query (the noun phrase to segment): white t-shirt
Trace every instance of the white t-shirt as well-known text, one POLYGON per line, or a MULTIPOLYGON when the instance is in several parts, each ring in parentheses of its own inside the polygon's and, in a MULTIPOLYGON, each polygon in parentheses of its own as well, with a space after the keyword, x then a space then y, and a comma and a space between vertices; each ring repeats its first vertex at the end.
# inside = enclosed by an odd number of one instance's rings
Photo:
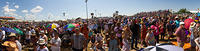
POLYGON ((16 39, 16 43, 18 47, 19 51, 22 51, 22 47, 21 43, 17 40, 16 39))
POLYGON ((5 38, 5 31, 2 30, 0 33, 0 38, 1 38, 3 39, 0 39, 1 40, 4 40, 5 38), (4 37, 2 37, 2 36, 3 36, 4 37))
POLYGON ((36 33, 34 29, 31 29, 31 33, 36 33))
MULTIPOLYGON (((45 37, 48 38, 45 34, 44 36, 40 36, 39 39, 45 39, 45 37)), ((48 40, 46 40, 46 44, 48 44, 48 40)))
POLYGON ((51 50, 54 51, 60 51, 61 41, 61 40, 58 36, 58 40, 57 38, 56 40, 54 36, 50 41, 50 43, 52 43, 56 45, 57 46, 51 46, 51 50))
POLYGON ((26 31, 25 36, 26 34, 26 39, 31 39, 31 35, 32 35, 31 31, 26 31))
POLYGON ((39 46, 37 49, 37 51, 49 51, 47 47, 46 47, 42 49, 41 50, 39 46))

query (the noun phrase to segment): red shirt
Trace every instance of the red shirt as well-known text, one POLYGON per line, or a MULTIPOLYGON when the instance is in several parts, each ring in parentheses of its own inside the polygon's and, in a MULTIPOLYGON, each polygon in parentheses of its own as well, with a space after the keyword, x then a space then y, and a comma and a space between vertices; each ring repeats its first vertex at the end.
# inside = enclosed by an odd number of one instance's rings
POLYGON ((85 38, 88 39, 89 38, 88 33, 89 35, 89 31, 87 27, 83 27, 80 29, 81 33, 83 33, 85 38))

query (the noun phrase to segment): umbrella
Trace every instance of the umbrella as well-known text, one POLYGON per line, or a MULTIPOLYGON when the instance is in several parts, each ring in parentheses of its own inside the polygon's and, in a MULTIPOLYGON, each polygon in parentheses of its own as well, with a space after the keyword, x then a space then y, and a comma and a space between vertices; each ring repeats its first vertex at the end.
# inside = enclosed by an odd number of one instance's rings
POLYGON ((59 25, 55 23, 52 24, 55 25, 57 27, 59 27, 59 25))
POLYGON ((49 24, 45 27, 48 27, 52 24, 49 24))
POLYGON ((68 24, 68 25, 67 29, 68 28, 78 27, 79 25, 80 24, 71 23, 73 24, 68 24))
POLYGON ((16 31, 10 28, 3 27, 1 28, 0 29, 5 31, 7 32, 9 32, 18 33, 16 31))
POLYGON ((185 20, 184 19, 185 28, 188 29, 189 29, 191 22, 194 22, 194 20, 189 18, 185 20))
POLYGON ((76 27, 80 26, 78 25, 80 24, 71 23, 76 27))
POLYGON ((0 29, 5 31, 6 30, 8 29, 5 27, 1 27, 0 29))
POLYGON ((68 24, 68 27, 66 28, 72 28, 76 26, 72 24, 68 24))
POLYGON ((164 43, 162 44, 156 44, 156 46, 149 46, 144 49, 144 51, 184 51, 184 49, 180 47, 174 45, 170 43, 164 43))
POLYGON ((73 28, 81 26, 78 24, 73 23, 71 24, 66 25, 65 24, 64 29, 71 31, 73 30, 73 28))
POLYGON ((17 33, 21 35, 25 34, 22 32, 24 31, 22 31, 19 29, 15 27, 13 28, 16 32, 17 33))
POLYGON ((59 27, 59 25, 55 23, 47 25, 47 27, 53 29, 59 27))
POLYGON ((65 28, 63 29, 65 29, 69 26, 67 25, 63 27, 65 28))

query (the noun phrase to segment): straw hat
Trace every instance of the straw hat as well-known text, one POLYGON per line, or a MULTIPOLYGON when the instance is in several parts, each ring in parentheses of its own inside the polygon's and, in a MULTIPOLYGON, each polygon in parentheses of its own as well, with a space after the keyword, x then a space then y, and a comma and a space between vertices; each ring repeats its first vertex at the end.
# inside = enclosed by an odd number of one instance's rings
POLYGON ((45 40, 41 38, 42 39, 40 39, 36 42, 40 45, 42 45, 46 44, 45 40))
POLYGON ((11 33, 11 34, 7 36, 12 37, 14 36, 15 38, 16 34, 15 33, 11 33))
POLYGON ((190 24, 190 27, 194 27, 196 24, 197 23, 193 22, 190 24))

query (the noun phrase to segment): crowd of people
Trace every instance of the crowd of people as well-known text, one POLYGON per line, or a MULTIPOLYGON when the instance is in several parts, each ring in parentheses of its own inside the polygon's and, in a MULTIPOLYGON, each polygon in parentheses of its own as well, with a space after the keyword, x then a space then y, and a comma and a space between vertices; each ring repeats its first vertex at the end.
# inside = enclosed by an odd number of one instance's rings
POLYGON ((144 13, 139 13, 135 16, 137 17, 123 17, 97 18, 93 18, 88 20, 86 19, 80 19, 64 21, 48 22, 1 22, 0 31, 0 40, 1 46, 0 50, 6 51, 22 51, 22 49, 29 47, 34 49, 30 50, 31 51, 61 51, 62 48, 70 48, 67 50, 63 50, 66 51, 81 51, 85 50, 87 51, 87 47, 95 51, 107 51, 106 48, 108 48, 108 51, 129 51, 133 49, 139 49, 138 43, 139 45, 140 43, 142 47, 153 46, 155 46, 161 40, 167 39, 169 43, 173 40, 169 40, 175 36, 179 47, 183 47, 184 43, 189 42, 190 42, 191 46, 191 48, 196 48, 197 51, 200 50, 200 36, 199 38, 200 30, 200 25, 199 16, 195 16, 195 14, 181 15, 174 15, 168 11, 163 11, 165 12, 158 11, 160 12, 152 12, 152 14, 144 13), (187 24, 183 21, 187 19, 191 19, 196 20, 198 21, 193 21, 190 25, 189 29, 185 28, 184 24, 187 24), (2 28, 8 28, 12 29, 16 28, 23 32, 22 33, 18 33, 10 31, 9 31, 2 28), (66 24, 71 24, 71 23, 79 25, 72 28, 64 28, 66 24), (49 24, 57 24, 57 27, 55 28, 48 27, 49 24), (92 44, 89 47, 88 44, 92 44), (187 37, 189 36, 190 38, 187 37))

